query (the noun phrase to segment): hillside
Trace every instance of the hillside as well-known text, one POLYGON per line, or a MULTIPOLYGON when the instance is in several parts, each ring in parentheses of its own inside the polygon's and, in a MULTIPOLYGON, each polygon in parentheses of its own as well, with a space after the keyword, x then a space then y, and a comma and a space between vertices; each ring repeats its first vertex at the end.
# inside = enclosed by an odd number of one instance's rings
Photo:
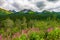
POLYGON ((13 12, 0 8, 0 14, 11 14, 13 12))

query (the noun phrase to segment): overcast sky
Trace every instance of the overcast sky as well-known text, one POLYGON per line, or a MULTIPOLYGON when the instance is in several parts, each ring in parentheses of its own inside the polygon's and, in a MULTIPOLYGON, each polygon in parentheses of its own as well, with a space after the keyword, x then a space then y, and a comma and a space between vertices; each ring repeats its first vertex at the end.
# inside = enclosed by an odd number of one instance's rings
POLYGON ((19 11, 25 9, 30 9, 34 11, 40 11, 45 10, 56 11, 60 11, 60 0, 0 0, 0 8, 1 8, 9 10, 14 10, 19 11))

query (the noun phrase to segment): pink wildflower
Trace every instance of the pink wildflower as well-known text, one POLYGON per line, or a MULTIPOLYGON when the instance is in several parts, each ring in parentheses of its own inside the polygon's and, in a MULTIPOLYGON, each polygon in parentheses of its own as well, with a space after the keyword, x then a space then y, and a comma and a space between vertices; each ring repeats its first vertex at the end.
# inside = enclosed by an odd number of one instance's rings
POLYGON ((15 35, 18 37, 20 37, 20 33, 18 31, 15 35))
POLYGON ((38 32, 39 30, 39 28, 31 28, 31 31, 38 32))
POLYGON ((28 33, 28 30, 22 30, 23 35, 24 34, 28 33))
POLYGON ((53 29, 54 28, 48 28, 47 32, 51 32, 53 29))
POLYGON ((13 38, 16 38, 16 35, 14 33, 13 38))
POLYGON ((0 40, 2 40, 2 35, 0 35, 0 40))

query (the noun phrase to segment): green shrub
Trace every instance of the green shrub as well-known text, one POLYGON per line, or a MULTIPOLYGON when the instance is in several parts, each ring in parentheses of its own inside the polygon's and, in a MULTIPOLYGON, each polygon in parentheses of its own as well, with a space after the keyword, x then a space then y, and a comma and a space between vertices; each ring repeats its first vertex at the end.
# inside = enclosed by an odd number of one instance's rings
POLYGON ((21 40, 17 37, 15 38, 11 39, 13 40, 21 40))
POLYGON ((26 36, 27 35, 23 35, 18 39, 23 40, 28 40, 26 36))
POLYGON ((14 23, 11 19, 7 18, 7 19, 2 21, 2 25, 3 24, 5 28, 13 27, 14 25, 14 23))
POLYGON ((39 33, 39 37, 42 38, 46 37, 45 36, 45 32, 41 30, 39 33))
POLYGON ((14 40, 28 40, 26 36, 27 35, 21 35, 21 37, 18 37, 12 39, 14 40))
POLYGON ((47 37, 48 40, 59 40, 60 38, 60 29, 56 28, 50 32, 48 32, 47 37))
POLYGON ((29 39, 32 40, 39 40, 40 38, 38 34, 34 32, 33 32, 29 34, 29 39))

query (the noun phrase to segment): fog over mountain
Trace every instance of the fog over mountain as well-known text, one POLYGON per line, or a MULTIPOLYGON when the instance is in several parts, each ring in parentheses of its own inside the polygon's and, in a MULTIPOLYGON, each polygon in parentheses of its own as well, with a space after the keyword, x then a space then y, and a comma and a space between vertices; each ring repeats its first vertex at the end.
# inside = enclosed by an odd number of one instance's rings
POLYGON ((60 0, 0 0, 0 8, 2 8, 8 10, 14 10, 19 11, 25 9, 29 9, 35 11, 40 11, 47 10, 54 11, 58 11, 56 12, 60 11, 60 0))

